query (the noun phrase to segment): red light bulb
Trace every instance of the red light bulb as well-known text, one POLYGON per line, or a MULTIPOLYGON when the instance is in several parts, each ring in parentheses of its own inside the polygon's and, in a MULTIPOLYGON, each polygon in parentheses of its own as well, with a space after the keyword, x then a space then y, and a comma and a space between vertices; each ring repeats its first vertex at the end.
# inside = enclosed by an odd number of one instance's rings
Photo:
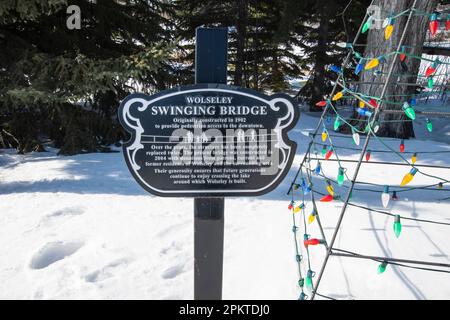
POLYGON ((433 37, 436 34, 439 28, 438 15, 438 13, 434 11, 430 18, 429 29, 433 37))
POLYGON ((369 104, 371 106, 374 108, 377 108, 378 106, 378 105, 375 99, 370 99, 369 104))
POLYGON ((426 73, 425 74, 427 78, 431 76, 436 72, 436 68, 434 68, 430 66, 426 69, 426 73))
POLYGON ((327 102, 325 101, 320 101, 316 103, 316 106, 321 107, 325 107, 327 104, 327 102))
POLYGON ((306 248, 310 245, 316 245, 324 243, 322 242, 324 241, 314 238, 310 239, 304 240, 304 245, 306 248))
POLYGON ((329 150, 328 150, 325 156, 325 160, 328 160, 331 156, 333 154, 333 150, 331 149, 329 150))
POLYGON ((439 23, 438 20, 434 20, 430 21, 429 27, 430 33, 431 31, 432 36, 436 36, 434 35, 436 34, 439 27, 439 23))
POLYGON ((403 153, 405 150, 405 146, 403 138, 400 144, 400 147, 399 148, 401 153, 403 153))
POLYGON ((401 48, 401 52, 399 56, 401 62, 403 62, 406 58, 405 50, 405 46, 402 46, 401 48))
POLYGON ((333 196, 329 194, 324 196, 320 199, 320 202, 331 202, 333 200, 333 196))
POLYGON ((393 191, 392 200, 398 200, 398 197, 396 191, 393 191))
POLYGON ((366 161, 369 161, 371 156, 371 153, 369 149, 366 153, 365 157, 366 161))

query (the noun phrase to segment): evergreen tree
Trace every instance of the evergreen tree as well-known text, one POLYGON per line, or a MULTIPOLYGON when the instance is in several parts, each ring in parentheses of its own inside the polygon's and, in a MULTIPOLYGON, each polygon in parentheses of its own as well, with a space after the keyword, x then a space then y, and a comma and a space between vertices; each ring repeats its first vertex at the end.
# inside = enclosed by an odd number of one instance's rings
POLYGON ((370 0, 353 1, 343 0, 333 1, 319 0, 310 2, 308 6, 310 9, 306 15, 301 11, 302 16, 298 18, 302 21, 304 31, 298 35, 302 38, 301 47, 304 53, 304 58, 310 69, 309 78, 307 82, 297 95, 300 97, 306 98, 309 102, 311 111, 322 111, 322 109, 315 106, 316 102, 323 100, 324 96, 330 92, 332 88, 331 81, 335 79, 335 74, 326 71, 330 65, 335 65, 340 66, 345 58, 347 51, 336 44, 340 42, 351 42, 354 37, 364 15, 367 7, 370 3, 370 0))
POLYGON ((326 71, 331 64, 341 65, 347 51, 335 44, 339 42, 351 42, 371 0, 338 0, 334 1, 316 0, 203 0, 73 0, 18 0, 0 2, 0 147, 15 147, 21 152, 44 149, 45 142, 51 142, 64 154, 108 150, 106 146, 126 137, 117 122, 116 115, 119 102, 128 94, 135 91, 150 93, 175 86, 194 82, 194 40, 196 26, 227 27, 229 31, 229 83, 267 92, 286 91, 290 89, 289 80, 305 76, 310 78, 297 96, 308 99, 312 110, 316 110, 315 103, 329 93, 336 74, 326 71), (70 30, 65 26, 69 15, 66 11, 69 5, 77 5, 81 12, 81 29, 70 30))
POLYGON ((280 91, 285 90, 289 87, 288 83, 289 77, 296 77, 300 72, 300 56, 294 54, 293 46, 296 42, 293 31, 280 38, 277 32, 283 18, 284 1, 280 0, 275 1, 259 0, 234 0, 218 1, 208 0, 200 2, 192 0, 175 0, 178 34, 186 44, 181 48, 184 54, 180 56, 179 62, 185 66, 185 70, 193 74, 195 28, 200 26, 211 27, 229 27, 229 76, 232 84, 267 91, 280 91))
POLYGON ((125 1, 103 0, 92 1, 84 0, 71 1, 71 5, 79 5, 81 16, 81 29, 68 30, 65 20, 70 16, 65 12, 69 4, 66 0, 24 0, 0 2, 0 98, 0 134, 4 145, 17 147, 19 153, 42 149, 42 140, 51 139, 62 154, 105 150, 105 146, 124 136, 115 119, 119 101, 126 95, 134 90, 149 91, 162 88, 174 80, 170 79, 171 71, 163 62, 172 42, 170 15, 172 6, 156 0, 129 0, 125 1))

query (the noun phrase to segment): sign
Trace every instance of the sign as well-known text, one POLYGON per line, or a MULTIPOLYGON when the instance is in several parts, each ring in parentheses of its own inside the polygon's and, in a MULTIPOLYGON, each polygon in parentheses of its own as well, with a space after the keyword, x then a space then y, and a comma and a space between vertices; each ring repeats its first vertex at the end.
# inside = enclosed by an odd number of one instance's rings
POLYGON ((150 193, 160 196, 187 197, 255 196, 264 194, 274 189, 282 180, 291 166, 297 146, 294 141, 289 140, 287 133, 296 123, 299 117, 299 112, 293 101, 288 95, 278 94, 267 96, 252 90, 220 84, 200 84, 163 91, 151 96, 143 94, 132 94, 125 98, 119 107, 119 119, 124 128, 131 134, 131 139, 122 146, 127 164, 137 182, 150 193))

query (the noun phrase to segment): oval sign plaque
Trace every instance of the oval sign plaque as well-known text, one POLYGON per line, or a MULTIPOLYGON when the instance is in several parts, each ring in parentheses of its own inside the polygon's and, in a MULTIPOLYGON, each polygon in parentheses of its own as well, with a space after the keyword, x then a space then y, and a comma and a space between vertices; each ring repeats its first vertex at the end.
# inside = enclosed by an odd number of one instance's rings
POLYGON ((292 99, 283 93, 267 96, 252 90, 218 84, 203 84, 182 87, 160 92, 154 95, 132 94, 125 98, 119 107, 119 119, 124 128, 131 134, 131 139, 123 145, 124 156, 129 169, 139 184, 150 193, 160 196, 193 196, 198 197, 247 196, 262 195, 274 189, 282 180, 291 166, 297 146, 295 142, 289 140, 287 133, 296 123, 299 117, 299 111, 292 99))

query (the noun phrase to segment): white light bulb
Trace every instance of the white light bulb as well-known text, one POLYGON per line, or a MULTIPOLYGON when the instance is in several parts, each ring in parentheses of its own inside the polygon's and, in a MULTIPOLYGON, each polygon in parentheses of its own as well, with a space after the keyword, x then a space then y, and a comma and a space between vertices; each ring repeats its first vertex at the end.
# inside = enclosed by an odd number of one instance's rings
POLYGON ((384 208, 387 208, 389 203, 390 197, 389 191, 389 187, 385 185, 383 193, 382 192, 381 197, 382 203, 384 208))
POLYGON ((375 122, 373 128, 373 132, 376 133, 378 132, 379 128, 380 127, 378 122, 375 122))
POLYGON ((355 143, 355 144, 359 146, 360 144, 360 137, 359 133, 355 132, 353 134, 353 139, 355 143))
POLYGON ((344 42, 340 42, 336 43, 337 46, 341 48, 350 48, 351 46, 351 44, 344 42))
POLYGON ((359 146, 360 142, 360 136, 358 132, 357 132, 355 128, 352 128, 352 137, 355 144, 359 146))

